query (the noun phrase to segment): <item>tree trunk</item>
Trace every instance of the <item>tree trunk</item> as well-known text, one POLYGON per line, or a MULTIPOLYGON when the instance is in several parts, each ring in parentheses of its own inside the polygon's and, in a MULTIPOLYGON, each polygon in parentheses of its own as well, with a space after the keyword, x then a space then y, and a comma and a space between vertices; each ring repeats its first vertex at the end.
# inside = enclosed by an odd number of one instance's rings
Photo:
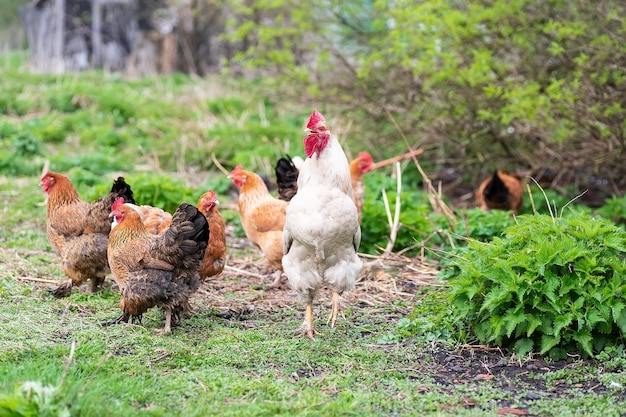
POLYGON ((19 8, 19 12, 25 26, 27 37, 30 47, 32 62, 32 71, 42 73, 53 73, 58 74, 64 72, 64 59, 63 55, 64 31, 65 0, 51 0, 44 2, 40 2, 39 5, 32 3, 27 4, 19 8))

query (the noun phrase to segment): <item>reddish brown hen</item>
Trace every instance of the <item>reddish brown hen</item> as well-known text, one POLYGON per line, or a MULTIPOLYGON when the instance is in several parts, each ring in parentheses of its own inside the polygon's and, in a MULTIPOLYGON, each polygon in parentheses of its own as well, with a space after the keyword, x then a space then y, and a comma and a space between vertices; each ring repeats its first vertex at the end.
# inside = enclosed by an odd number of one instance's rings
POLYGON ((216 194, 213 190, 209 190, 200 197, 198 201, 198 209, 204 215, 208 222, 210 231, 210 235, 207 248, 203 259, 202 266, 199 273, 202 280, 209 278, 222 272, 225 266, 226 260, 226 249, 225 222, 218 208, 219 202, 216 194))
POLYGON ((122 176, 114 181, 111 191, 108 195, 92 203, 88 203, 82 200, 68 177, 61 174, 47 171, 42 175, 40 184, 48 196, 46 205, 47 211, 46 225, 47 237, 53 249, 60 259, 62 268, 68 279, 51 292, 56 297, 68 296, 73 286, 79 286, 90 280, 86 292, 92 292, 102 284, 109 269, 107 261, 107 241, 111 226, 110 212, 115 199, 119 197, 124 201, 134 203, 132 190, 122 176))
POLYGON ((493 175, 483 180, 476 192, 476 200, 478 207, 484 210, 498 209, 499 210, 509 210, 517 213, 521 208, 523 203, 522 194, 523 196, 522 185, 520 179, 503 171, 494 171, 493 175))
POLYGON ((361 223, 362 211, 365 188, 363 182, 363 174, 370 171, 372 169, 373 159, 368 152, 360 152, 357 158, 351 161, 349 165, 355 204, 357 208, 359 224, 361 223))

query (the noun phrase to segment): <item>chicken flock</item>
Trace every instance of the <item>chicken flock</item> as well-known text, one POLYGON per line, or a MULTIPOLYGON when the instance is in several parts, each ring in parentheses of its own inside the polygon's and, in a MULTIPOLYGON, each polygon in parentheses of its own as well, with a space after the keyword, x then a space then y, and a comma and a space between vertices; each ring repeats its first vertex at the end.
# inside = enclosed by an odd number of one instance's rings
MULTIPOLYGON (((156 306, 164 311, 165 325, 160 331, 167 333, 192 311, 190 299, 205 280, 221 274, 227 263, 225 222, 218 208, 219 203, 215 190, 209 190, 200 196, 196 205, 181 202, 173 215, 157 207, 138 205, 131 187, 123 177, 117 177, 107 195, 91 203, 83 201, 69 178, 45 169, 40 184, 47 195, 46 234, 67 278, 51 292, 56 298, 70 295, 73 287, 85 287, 86 292, 95 292, 110 273, 119 290, 121 315, 105 323, 140 322, 143 314, 156 306)), ((334 327, 341 308, 341 295, 353 288, 363 265, 358 255, 361 236, 362 207, 364 194, 363 175, 377 167, 369 153, 362 152, 350 162, 322 114, 315 109, 308 120, 303 142, 306 158, 285 156, 277 161, 275 171, 278 188, 277 197, 273 197, 262 177, 238 165, 227 175, 238 191, 237 206, 242 226, 248 240, 259 249, 274 272, 270 288, 281 288, 283 276, 305 304, 304 321, 295 333, 314 339, 318 332, 314 324, 313 303, 319 291, 326 286, 332 294, 328 323, 334 327)), ((502 171, 497 171, 482 182, 476 193, 476 204, 484 210, 497 209, 519 211, 522 202, 521 181, 502 171)))

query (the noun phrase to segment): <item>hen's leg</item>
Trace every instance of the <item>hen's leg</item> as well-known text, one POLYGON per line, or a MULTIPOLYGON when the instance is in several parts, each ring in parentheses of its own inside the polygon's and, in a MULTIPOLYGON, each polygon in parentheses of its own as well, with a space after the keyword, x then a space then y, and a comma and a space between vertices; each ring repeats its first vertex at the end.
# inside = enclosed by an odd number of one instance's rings
POLYGON ((297 329, 297 333, 305 335, 314 341, 314 336, 318 333, 313 324, 312 300, 311 302, 307 302, 305 309, 305 318, 304 323, 297 329))
POLYGON ((330 322, 332 328, 333 327, 334 327, 336 322, 337 316, 341 309, 340 302, 340 294, 337 292, 333 292, 332 296, 331 305, 331 312, 327 323, 330 322))
POLYGON ((74 284, 72 280, 71 279, 67 279, 66 281, 61 284, 55 289, 50 291, 51 294, 55 297, 59 298, 69 296, 71 293, 72 288, 74 284))
POLYGON ((271 285, 270 284, 270 288, 281 288, 283 283, 282 280, 282 272, 281 270, 277 270, 273 275, 274 277, 274 279, 271 285))
POLYGON ((171 307, 162 307, 164 308, 165 316, 165 324, 164 328, 160 331, 164 333, 171 333, 172 314, 172 310, 171 307))
POLYGON ((105 280, 105 276, 101 273, 97 273, 96 276, 91 278, 85 293, 95 293, 103 284, 105 280))
POLYGON ((99 284, 99 278, 95 277, 92 277, 89 281, 84 293, 91 294, 95 293, 99 284))
POLYGON ((108 326, 110 325, 122 323, 122 322, 127 323, 130 317, 127 313, 123 312, 120 316, 115 319, 102 323, 103 326, 108 326))

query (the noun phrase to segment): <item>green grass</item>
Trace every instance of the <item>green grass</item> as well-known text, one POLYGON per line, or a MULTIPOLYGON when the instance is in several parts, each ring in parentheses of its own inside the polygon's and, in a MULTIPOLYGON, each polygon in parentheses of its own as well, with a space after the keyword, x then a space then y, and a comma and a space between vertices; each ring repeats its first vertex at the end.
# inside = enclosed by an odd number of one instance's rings
MULTIPOLYGON (((422 347, 411 345, 377 345, 378 333, 388 329, 388 325, 377 326, 375 331, 362 332, 364 322, 379 321, 379 315, 366 311, 355 311, 332 332, 322 326, 323 334, 315 341, 293 338, 292 331, 301 320, 289 310, 267 316, 254 317, 254 328, 218 318, 206 306, 169 336, 158 335, 153 328, 160 326, 160 315, 155 311, 145 315, 143 326, 129 325, 101 327, 100 323, 116 315, 116 294, 108 291, 92 296, 75 293, 68 300, 57 301, 36 289, 32 292, 7 297, 0 310, 1 317, 0 392, 13 392, 15 385, 31 380, 58 387, 56 402, 70 409, 71 414, 84 416, 127 415, 147 416, 176 415, 202 416, 209 413, 222 415, 410 415, 417 412, 432 415, 480 415, 495 410, 499 401, 522 402, 523 394, 507 392, 487 382, 480 385, 467 381, 451 386, 437 385, 432 377, 421 373, 427 358, 422 347), (460 402, 467 396, 478 406, 466 409, 460 402), (73 344, 75 349, 70 359, 73 344)), ((597 415, 617 415, 611 411, 617 404, 615 395, 596 396, 581 391, 576 397, 567 399, 544 398, 535 402, 535 407, 545 415, 577 415, 579 407, 597 415)), ((554 378, 561 379, 566 371, 555 374, 554 378)))

